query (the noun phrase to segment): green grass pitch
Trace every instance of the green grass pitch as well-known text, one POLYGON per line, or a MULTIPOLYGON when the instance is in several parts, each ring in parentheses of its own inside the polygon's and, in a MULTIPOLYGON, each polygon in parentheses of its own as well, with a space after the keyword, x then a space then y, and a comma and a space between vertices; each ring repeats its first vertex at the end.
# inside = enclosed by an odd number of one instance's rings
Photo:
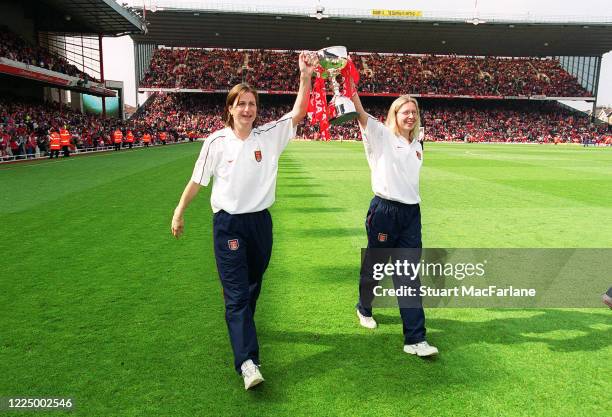
MULTIPOLYGON (((280 160, 276 203, 272 208, 275 242, 258 307, 257 322, 265 384, 253 392, 245 392, 234 370, 224 319, 223 302, 212 250, 210 189, 204 188, 186 212, 186 233, 178 242, 170 234, 170 217, 191 172, 201 144, 163 147, 37 163, 1 166, 2 264, 0 275, 0 396, 37 397, 72 396, 75 400, 74 416, 315 416, 600 416, 609 415, 612 353, 612 312, 605 309, 500 310, 496 309, 427 309, 428 340, 441 350, 438 360, 421 360, 403 353, 400 318, 397 310, 385 309, 374 312, 381 326, 373 332, 359 327, 355 315, 360 249, 365 243, 364 218, 371 195, 369 172, 361 143, 291 143, 280 160)), ((612 248, 612 150, 562 146, 426 144, 421 183, 424 246, 434 247, 555 247, 612 248)), ((1 410, 0 415, 31 415, 1 410)))

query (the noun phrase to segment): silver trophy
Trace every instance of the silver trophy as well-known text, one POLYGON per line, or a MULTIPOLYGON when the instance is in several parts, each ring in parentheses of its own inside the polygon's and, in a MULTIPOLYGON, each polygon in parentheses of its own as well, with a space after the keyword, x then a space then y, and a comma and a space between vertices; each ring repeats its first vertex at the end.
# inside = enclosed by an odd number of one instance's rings
POLYGON ((349 57, 346 47, 342 46, 332 46, 320 50, 316 52, 320 65, 326 71, 321 75, 325 78, 331 78, 334 94, 331 103, 335 110, 335 114, 329 121, 331 125, 338 125, 357 118, 358 114, 353 103, 348 97, 344 96, 340 93, 340 86, 336 78, 347 64, 349 57))

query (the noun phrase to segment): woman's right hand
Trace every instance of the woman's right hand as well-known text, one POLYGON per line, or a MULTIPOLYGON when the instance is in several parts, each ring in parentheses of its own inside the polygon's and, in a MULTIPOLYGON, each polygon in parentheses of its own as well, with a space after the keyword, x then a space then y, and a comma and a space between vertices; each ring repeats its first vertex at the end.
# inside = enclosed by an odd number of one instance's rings
POLYGON ((189 205, 192 200, 197 194, 200 188, 199 184, 189 180, 184 190, 180 200, 177 206, 174 211, 172 220, 171 225, 171 232, 174 237, 178 239, 182 234, 184 230, 184 223, 183 214, 185 210, 189 205))
POLYGON ((174 237, 178 239, 180 237, 184 230, 184 220, 182 215, 180 215, 174 214, 172 219, 171 226, 171 232, 174 237))

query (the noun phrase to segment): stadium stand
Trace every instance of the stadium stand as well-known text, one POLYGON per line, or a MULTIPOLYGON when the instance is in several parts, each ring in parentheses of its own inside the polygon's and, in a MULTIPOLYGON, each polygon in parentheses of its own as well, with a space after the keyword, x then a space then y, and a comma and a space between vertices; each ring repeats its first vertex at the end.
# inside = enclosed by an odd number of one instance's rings
POLYGON ((195 49, 184 49, 178 50, 158 49, 151 63, 150 71, 141 85, 149 85, 153 87, 188 88, 208 88, 213 89, 230 86, 230 87, 241 81, 241 69, 244 53, 227 50, 216 50, 206 51, 195 49))
MULTIPOLYGON (((359 90, 363 96, 391 95, 410 93, 426 96, 515 97, 535 96, 560 97, 588 97, 592 95, 578 83, 577 79, 562 68, 558 60, 546 58, 518 58, 359 53, 351 55, 361 75, 359 90)), ((210 94, 195 95, 171 93, 157 95, 147 111, 149 122, 156 121, 176 126, 181 135, 193 129, 204 136, 222 126, 219 116, 224 98, 211 93, 226 90, 243 79, 263 92, 290 94, 298 83, 295 67, 296 53, 291 51, 176 48, 155 49, 150 66, 141 83, 141 87, 149 88, 196 89, 210 94)), ((501 142, 581 142, 604 143, 607 139, 605 126, 591 124, 587 116, 550 101, 504 100, 429 99, 421 97, 423 122, 426 140, 436 141, 501 142)), ((267 98, 263 93, 260 122, 281 114, 293 98, 267 98)), ((360 134, 356 124, 331 127, 332 138, 360 140, 360 134)), ((382 120, 390 102, 373 97, 362 97, 371 113, 382 120)), ((318 140, 318 127, 306 123, 298 127, 298 137, 318 140)))
MULTIPOLYGON (((608 126, 593 124, 586 115, 544 98, 563 97, 593 99, 593 90, 589 91, 554 58, 503 56, 464 55, 448 52, 408 54, 378 52, 360 52, 350 54, 360 73, 359 89, 366 108, 376 117, 383 121, 392 96, 407 93, 419 95, 426 141, 558 143, 562 142, 612 144, 608 126)), ((298 80, 296 51, 276 49, 183 48, 173 48, 151 46, 151 58, 139 74, 139 87, 157 90, 128 121, 84 114, 59 104, 3 95, 0 99, 0 161, 30 158, 47 155, 50 130, 66 126, 71 133, 75 150, 84 152, 112 148, 112 134, 117 128, 125 135, 130 129, 139 143, 145 132, 151 134, 153 144, 159 143, 159 132, 166 132, 171 143, 202 138, 223 127, 221 116, 226 90, 244 80, 262 91, 257 123, 265 123, 279 118, 291 109, 298 80), (180 90, 198 90, 201 94, 184 92, 180 90)), ((0 25, 0 56, 20 62, 88 80, 95 80, 61 57, 40 46, 32 45, 7 27, 0 25)), ((331 127, 331 138, 362 140, 356 122, 331 127)), ((319 128, 307 121, 298 126, 298 138, 320 140, 319 128)), ((132 30, 127 16, 120 23, 132 30)), ((109 33, 120 33, 119 28, 109 28, 109 33)), ((96 7, 106 7, 101 1, 96 7)), ((142 35, 132 36, 136 41, 142 35)))
MULTIPOLYGON (((194 139, 199 136, 186 128, 187 124, 178 123, 178 129, 174 124, 176 119, 172 114, 167 117, 162 112, 170 112, 168 101, 174 103, 171 95, 152 102, 150 110, 125 122, 116 118, 105 118, 95 115, 84 114, 57 103, 43 102, 13 97, 0 97, 0 161, 27 159, 47 156, 49 148, 49 135, 52 129, 57 131, 65 126, 72 135, 72 148, 80 152, 87 152, 99 150, 108 150, 112 148, 112 133, 119 128, 125 135, 129 129, 134 133, 137 145, 145 132, 152 135, 152 145, 159 144, 159 133, 163 131, 168 132, 168 141, 172 143, 181 140, 194 139)), ((210 130, 200 131, 201 135, 210 130)), ((206 118, 197 118, 199 122, 206 118)), ((186 98, 185 105, 190 101, 186 98)), ((196 115, 190 118, 196 120, 196 115)))
POLYGON ((16 61, 73 76, 86 80, 99 81, 79 70, 76 66, 69 63, 65 58, 54 55, 43 47, 31 45, 22 38, 8 29, 6 26, 0 26, 0 57, 4 57, 16 61))
MULTIPOLYGON (((592 96, 578 82, 553 59, 488 57, 476 57, 362 53, 352 55, 352 59, 361 70, 361 91, 371 93, 450 94, 455 95, 580 97, 592 96)), ((297 75, 295 67, 296 53, 290 51, 202 49, 181 48, 177 49, 158 49, 154 53, 149 71, 141 83, 141 87, 158 88, 179 88, 212 90, 227 89, 242 80, 243 71, 246 80, 260 89, 272 91, 291 91, 297 83, 297 75)))
POLYGON ((425 134, 426 140, 439 141, 498 142, 532 142, 547 143, 556 141, 580 143, 584 140, 591 140, 595 143, 601 143, 607 138, 607 127, 603 125, 592 125, 589 118, 585 115, 567 108, 553 101, 528 102, 494 100, 490 101, 465 100, 465 103, 454 99, 425 103, 423 114, 423 123, 426 127, 425 134))
POLYGON ((49 148, 49 140, 48 136, 51 128, 57 131, 62 127, 66 126, 72 135, 74 149, 102 148, 110 144, 108 132, 118 126, 122 127, 121 122, 115 119, 106 119, 77 112, 66 106, 61 106, 56 103, 45 103, 22 99, 2 97, 0 101, 0 159, 6 160, 31 158, 35 155, 46 156, 49 148), (32 152, 27 152, 27 144, 35 145, 32 152))
MULTIPOLYGON (((48 149, 48 135, 51 128, 58 129, 66 125, 73 137, 74 148, 82 152, 110 149, 112 145, 112 132, 118 128, 125 134, 128 130, 132 130, 139 144, 145 131, 152 134, 154 144, 159 143, 159 132, 168 132, 171 143, 205 137, 224 126, 221 118, 224 94, 157 93, 131 120, 105 119, 97 116, 81 114, 57 103, 43 103, 6 98, 0 99, 0 160, 6 160, 31 158, 36 155, 45 156, 48 149)), ((587 116, 550 101, 458 100, 421 99, 422 123, 425 129, 425 140, 432 141, 552 143, 557 142, 589 143, 597 145, 612 145, 612 135, 605 124, 592 125, 587 116)), ((293 99, 289 96, 261 95, 261 103, 258 113, 259 124, 275 120, 291 110, 293 99)), ((384 121, 390 98, 375 97, 364 97, 364 103, 374 117, 384 121)), ((340 126, 331 126, 331 136, 336 139, 362 140, 356 122, 340 126)), ((298 126, 297 137, 305 139, 320 139, 318 127, 306 121, 298 126)))
MULTIPOLYGON (((549 101, 457 100, 421 99, 422 120, 425 127, 425 138, 430 141, 511 142, 553 142, 556 138, 563 142, 580 142, 587 138, 596 143, 603 143, 608 136, 606 125, 592 125, 587 116, 549 101)), ((180 139, 189 137, 189 132, 196 130, 198 137, 204 137, 223 126, 221 118, 224 94, 159 93, 148 104, 147 109, 139 116, 145 125, 163 128, 174 126, 180 139)), ((259 123, 265 123, 279 118, 291 109, 293 98, 289 96, 262 95, 258 113, 259 123)), ((385 120, 390 98, 365 97, 364 102, 369 111, 380 120, 385 120)), ((361 140, 360 133, 356 123, 331 127, 332 138, 361 140)), ((319 139, 318 127, 305 122, 298 127, 298 138, 319 139)))
POLYGON ((122 107, 122 83, 115 80, 104 80, 102 41, 104 37, 146 32, 146 23, 143 18, 128 8, 113 1, 93 0, 83 3, 61 0, 51 2, 26 0, 18 2, 2 2, 0 9, 0 162, 29 159, 47 156, 50 149, 50 133, 59 134, 60 145, 81 152, 106 149, 110 143, 110 134, 115 129, 129 130, 139 128, 155 133, 153 129, 138 122, 126 122, 118 118, 107 118, 104 98, 102 100, 100 116, 85 113, 82 109, 89 108, 89 112, 98 112, 95 101, 88 108, 84 103, 86 95, 94 97, 115 97, 122 107), (69 136, 62 129, 67 128, 69 136))

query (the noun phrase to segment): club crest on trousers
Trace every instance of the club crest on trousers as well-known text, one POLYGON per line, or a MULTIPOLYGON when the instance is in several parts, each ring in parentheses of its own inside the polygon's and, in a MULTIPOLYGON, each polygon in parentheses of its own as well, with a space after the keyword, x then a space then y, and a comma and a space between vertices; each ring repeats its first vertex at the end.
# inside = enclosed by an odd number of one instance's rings
POLYGON ((383 233, 379 233, 378 236, 378 241, 381 242, 386 242, 387 240, 387 234, 383 233))
POLYGON ((239 243, 238 239, 230 239, 232 240, 228 240, 228 248, 233 251, 237 250, 239 247, 239 243))

